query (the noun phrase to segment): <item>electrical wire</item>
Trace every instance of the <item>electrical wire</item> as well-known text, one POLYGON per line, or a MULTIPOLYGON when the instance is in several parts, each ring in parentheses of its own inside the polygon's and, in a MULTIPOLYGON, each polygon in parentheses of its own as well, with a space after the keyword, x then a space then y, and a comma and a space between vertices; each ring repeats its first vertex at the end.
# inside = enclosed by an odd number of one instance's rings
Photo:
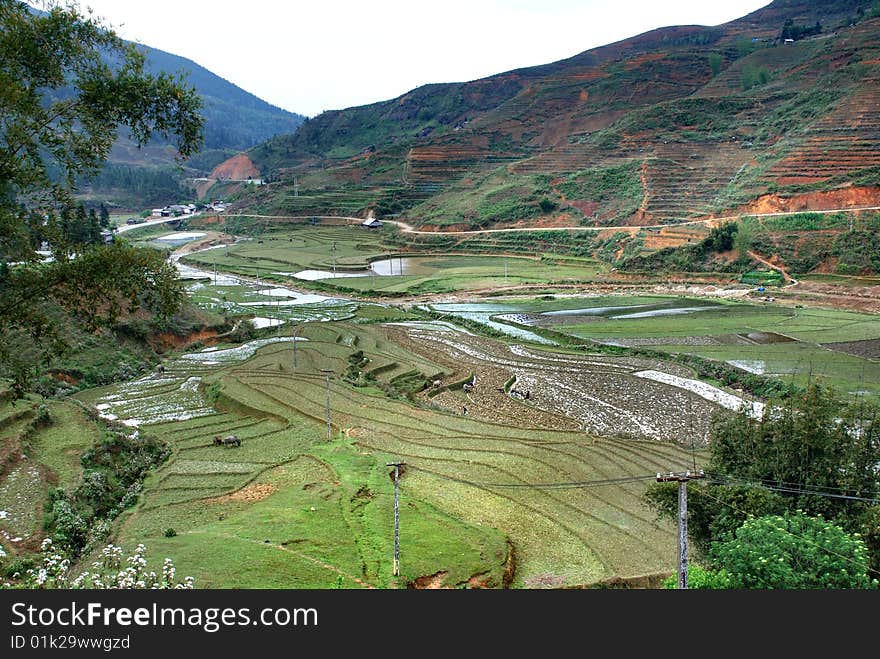
POLYGON ((542 489, 577 489, 622 484, 633 482, 656 479, 656 473, 642 476, 630 476, 599 480, 540 483, 495 483, 479 482, 462 479, 415 466, 408 462, 406 468, 432 475, 445 480, 480 488, 542 489))
MULTIPOLYGON (((854 488, 849 488, 829 486, 818 486, 777 480, 771 481, 768 479, 758 479, 761 485, 766 486, 775 486, 793 488, 811 488, 815 490, 831 490, 839 492, 848 492, 854 488)), ((734 481, 734 480, 753 483, 756 482, 740 477, 732 477, 722 473, 707 471, 705 473, 707 477, 714 477, 734 481)))
MULTIPOLYGON (((863 497, 838 493, 828 492, 812 489, 805 485, 797 484, 782 484, 776 485, 765 483, 758 483, 745 480, 707 474, 707 480, 715 484, 758 488, 762 488, 781 493, 796 494, 807 496, 816 496, 828 498, 857 501, 875 504, 880 503, 880 498, 863 497)), ((841 488, 828 488, 831 489, 843 489, 841 488)))
MULTIPOLYGON (((657 473, 641 476, 623 476, 615 478, 596 480, 570 481, 541 483, 498 483, 473 481, 444 474, 407 463, 407 468, 426 473, 445 480, 475 487, 484 488, 539 489, 579 489, 629 483, 656 479, 657 473)), ((823 491, 806 485, 780 482, 776 484, 759 483, 727 477, 719 474, 706 473, 706 480, 712 484, 761 488, 783 493, 822 497, 864 502, 874 504, 880 504, 880 498, 873 498, 823 491)), ((828 489, 845 491, 845 488, 823 488, 828 489)))

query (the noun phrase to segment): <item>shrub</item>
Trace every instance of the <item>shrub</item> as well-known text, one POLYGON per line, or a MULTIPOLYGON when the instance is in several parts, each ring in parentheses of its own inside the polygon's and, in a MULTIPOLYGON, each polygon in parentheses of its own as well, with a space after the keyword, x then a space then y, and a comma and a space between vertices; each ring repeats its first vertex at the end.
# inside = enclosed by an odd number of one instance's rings
MULTIPOLYGON (((730 576, 723 570, 714 571, 700 567, 700 565, 688 564, 688 589, 725 589, 730 588, 730 576)), ((662 582, 663 589, 677 589, 678 575, 673 574, 662 582)))
POLYGON ((712 554, 715 564, 722 565, 730 577, 730 587, 741 589, 877 589, 878 582, 868 577, 867 550, 863 541, 858 537, 847 534, 839 527, 819 517, 810 517, 799 511, 793 514, 775 515, 749 519, 736 532, 734 538, 713 545, 712 554))
POLYGON ((121 547, 109 544, 103 549, 99 559, 92 563, 92 571, 86 571, 73 579, 70 573, 70 560, 67 555, 56 548, 51 539, 46 538, 41 545, 42 561, 39 567, 31 560, 31 567, 18 571, 17 583, 5 582, 0 586, 30 589, 98 589, 105 590, 128 589, 192 589, 194 584, 193 577, 186 577, 181 581, 176 581, 176 569, 171 558, 165 558, 160 573, 148 569, 148 563, 145 557, 146 547, 140 543, 132 555, 125 557, 121 547))

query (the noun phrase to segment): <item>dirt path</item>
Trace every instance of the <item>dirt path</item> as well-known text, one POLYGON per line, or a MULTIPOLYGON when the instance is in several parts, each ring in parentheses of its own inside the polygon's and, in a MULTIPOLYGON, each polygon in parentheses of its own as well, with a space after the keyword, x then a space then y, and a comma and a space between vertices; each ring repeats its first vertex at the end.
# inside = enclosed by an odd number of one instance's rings
POLYGON ((750 250, 746 253, 755 260, 772 269, 781 273, 786 284, 795 285, 799 282, 792 278, 785 269, 780 266, 774 264, 768 260, 754 252, 750 250))
MULTIPOLYGON (((806 213, 825 214, 871 210, 880 210, 880 205, 863 207, 841 208, 826 210, 807 210, 760 213, 748 213, 718 217, 713 217, 681 222, 634 226, 570 227, 529 227, 447 231, 428 231, 418 230, 408 223, 397 220, 382 220, 383 223, 397 225, 403 233, 421 235, 474 235, 515 232, 554 231, 568 232, 577 231, 592 231, 597 232, 610 230, 636 232, 643 229, 658 229, 701 225, 714 226, 723 222, 736 220, 745 217, 773 217, 795 215, 806 213)), ((274 219, 306 220, 311 218, 343 220, 347 222, 360 224, 364 218, 345 216, 285 216, 263 215, 241 213, 228 216, 274 219)))

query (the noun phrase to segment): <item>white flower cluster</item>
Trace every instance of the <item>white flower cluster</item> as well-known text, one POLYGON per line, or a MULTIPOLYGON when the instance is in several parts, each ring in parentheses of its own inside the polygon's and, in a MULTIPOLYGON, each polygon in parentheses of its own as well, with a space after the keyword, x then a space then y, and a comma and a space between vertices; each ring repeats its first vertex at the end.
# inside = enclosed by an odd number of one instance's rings
POLYGON ((41 550, 43 554, 42 566, 26 571, 25 580, 36 588, 58 588, 65 587, 67 579, 70 563, 66 557, 54 549, 51 539, 46 537, 41 544, 41 550))
POLYGON ((164 558, 161 574, 148 570, 145 544, 139 544, 132 555, 126 557, 121 547, 109 544, 102 549, 99 559, 93 562, 91 571, 85 571, 73 579, 69 579, 70 561, 54 549, 51 538, 46 538, 42 543, 43 562, 39 568, 28 570, 24 578, 24 586, 36 588, 113 589, 193 589, 195 580, 190 576, 179 582, 175 582, 176 569, 171 558, 164 558))

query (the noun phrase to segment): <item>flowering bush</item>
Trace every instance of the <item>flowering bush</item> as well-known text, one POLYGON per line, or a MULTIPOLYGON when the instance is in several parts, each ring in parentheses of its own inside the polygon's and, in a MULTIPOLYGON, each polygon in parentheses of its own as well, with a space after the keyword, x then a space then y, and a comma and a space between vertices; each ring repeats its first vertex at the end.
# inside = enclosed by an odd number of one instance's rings
MULTIPOLYGON (((19 582, 15 587, 35 589, 63 588, 78 589, 193 589, 194 577, 186 577, 181 581, 176 581, 176 570, 171 558, 165 558, 160 573, 148 570, 145 545, 139 544, 132 555, 125 557, 121 547, 109 543, 102 551, 100 558, 92 563, 92 570, 83 572, 72 579, 70 573, 70 561, 54 547, 51 539, 47 538, 42 543, 42 564, 17 576, 19 582)), ((13 587, 13 584, 7 583, 2 587, 13 587)))

